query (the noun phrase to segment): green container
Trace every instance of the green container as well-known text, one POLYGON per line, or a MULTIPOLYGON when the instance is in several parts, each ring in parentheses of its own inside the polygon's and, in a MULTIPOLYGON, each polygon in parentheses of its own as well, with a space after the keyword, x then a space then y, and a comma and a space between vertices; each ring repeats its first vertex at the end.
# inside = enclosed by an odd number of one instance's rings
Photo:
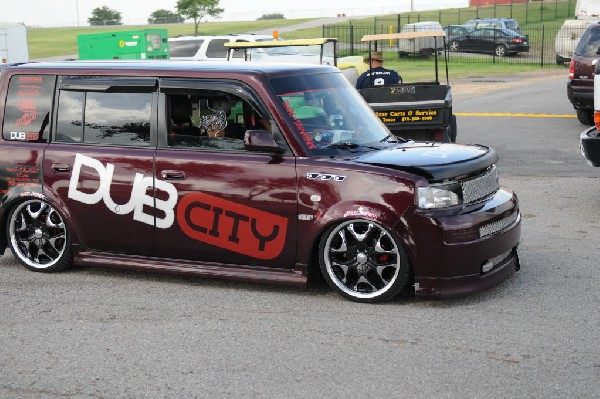
POLYGON ((168 31, 165 29, 143 29, 141 30, 107 32, 92 34, 83 34, 77 36, 79 57, 80 60, 96 60, 119 59, 123 60, 144 59, 169 59, 168 44, 168 31))

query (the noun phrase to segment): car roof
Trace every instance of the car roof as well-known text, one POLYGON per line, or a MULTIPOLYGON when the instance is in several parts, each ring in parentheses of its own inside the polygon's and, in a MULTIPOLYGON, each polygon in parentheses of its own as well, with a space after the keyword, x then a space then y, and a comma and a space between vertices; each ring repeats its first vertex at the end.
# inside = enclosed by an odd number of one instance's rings
POLYGON ((247 40, 250 39, 274 39, 271 35, 244 34, 230 34, 226 35, 183 35, 174 37, 167 39, 170 41, 198 40, 219 39, 235 39, 239 38, 247 40))
POLYGON ((43 70, 52 73, 67 73, 71 71, 87 71, 97 73, 105 73, 110 75, 129 72, 136 72, 148 76, 176 73, 181 77, 181 72, 200 72, 238 75, 243 74, 282 74, 340 72, 337 68, 331 66, 307 64, 246 62, 237 63, 224 61, 219 62, 203 61, 145 60, 104 60, 100 61, 67 61, 45 62, 32 62, 13 65, 5 68, 31 71, 31 73, 38 73, 43 70))

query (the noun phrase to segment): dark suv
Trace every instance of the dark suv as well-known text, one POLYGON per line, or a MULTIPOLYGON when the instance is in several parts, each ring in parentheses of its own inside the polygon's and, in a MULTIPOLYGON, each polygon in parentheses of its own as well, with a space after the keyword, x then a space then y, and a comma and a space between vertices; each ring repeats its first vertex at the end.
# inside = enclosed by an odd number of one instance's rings
POLYGON ((593 125, 594 66, 600 57, 600 22, 587 28, 580 40, 571 59, 568 83, 567 86, 567 94, 577 113, 577 118, 582 124, 593 125))

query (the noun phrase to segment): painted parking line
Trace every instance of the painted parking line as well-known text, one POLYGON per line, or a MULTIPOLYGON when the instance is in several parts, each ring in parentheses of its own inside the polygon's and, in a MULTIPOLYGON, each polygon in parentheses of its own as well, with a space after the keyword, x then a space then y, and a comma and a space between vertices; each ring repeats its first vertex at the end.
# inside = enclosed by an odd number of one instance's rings
POLYGON ((537 118, 576 118, 576 115, 570 114, 549 114, 527 113, 476 113, 456 112, 453 114, 457 116, 480 117, 514 117, 537 118))

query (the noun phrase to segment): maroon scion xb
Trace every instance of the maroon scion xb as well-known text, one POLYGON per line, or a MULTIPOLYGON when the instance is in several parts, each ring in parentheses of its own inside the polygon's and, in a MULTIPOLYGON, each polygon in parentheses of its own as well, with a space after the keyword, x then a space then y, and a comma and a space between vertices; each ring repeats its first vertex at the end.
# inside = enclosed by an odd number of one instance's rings
POLYGON ((519 270, 520 215, 517 196, 498 184, 496 151, 485 146, 406 141, 390 133, 337 68, 327 66, 150 61, 142 62, 99 62, 30 63, 3 67, 0 78, 0 254, 10 247, 16 259, 30 271, 51 272, 73 266, 106 266, 305 286, 311 273, 321 273, 334 291, 356 302, 382 302, 414 287, 416 297, 447 298, 463 296, 495 286, 519 270))

